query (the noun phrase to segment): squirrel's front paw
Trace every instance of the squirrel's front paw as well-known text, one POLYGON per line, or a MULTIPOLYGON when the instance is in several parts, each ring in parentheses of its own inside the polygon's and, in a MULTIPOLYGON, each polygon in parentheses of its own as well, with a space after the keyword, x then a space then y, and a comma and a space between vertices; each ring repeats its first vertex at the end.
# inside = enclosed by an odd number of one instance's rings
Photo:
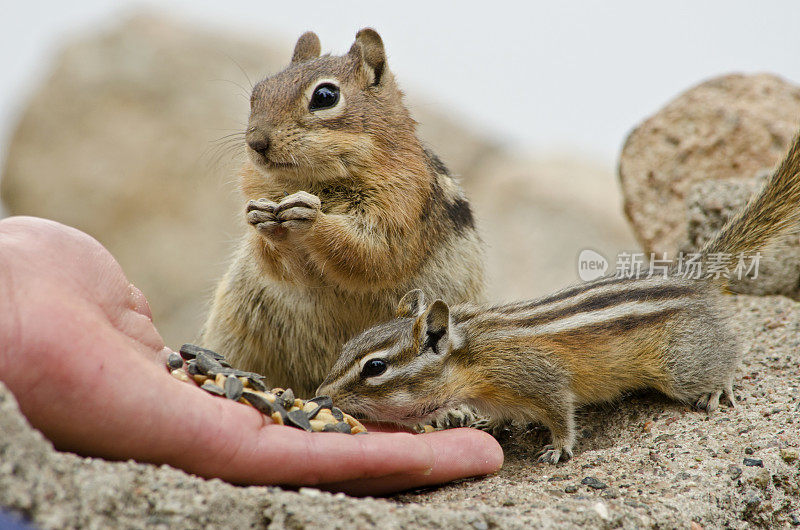
POLYGON ((259 198, 261 199, 247 201, 246 210, 246 216, 248 223, 252 225, 260 234, 267 236, 273 236, 280 228, 280 224, 275 213, 278 204, 266 198, 259 198))
POLYGON ((320 211, 321 201, 317 196, 304 191, 300 191, 286 197, 279 203, 275 209, 275 215, 281 226, 290 230, 297 229, 307 229, 316 219, 320 211))

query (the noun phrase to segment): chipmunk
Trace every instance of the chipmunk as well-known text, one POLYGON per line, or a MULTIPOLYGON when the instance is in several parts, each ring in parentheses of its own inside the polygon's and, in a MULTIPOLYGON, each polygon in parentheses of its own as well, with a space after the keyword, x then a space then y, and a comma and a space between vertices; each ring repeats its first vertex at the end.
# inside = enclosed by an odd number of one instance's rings
POLYGON ((245 136, 248 159, 241 171, 241 189, 248 200, 243 215, 249 227, 226 274, 219 283, 200 339, 201 345, 222 354, 235 366, 265 375, 272 386, 292 387, 298 395, 310 395, 324 379, 345 341, 370 326, 392 317, 399 298, 414 286, 454 304, 484 298, 484 253, 468 199, 440 159, 420 142, 402 94, 388 65, 381 36, 372 29, 361 29, 349 51, 343 56, 321 55, 318 35, 308 31, 298 39, 288 68, 256 84, 251 96, 251 111, 245 136))
MULTIPOLYGON (((574 416, 577 405, 613 401, 629 391, 650 388, 710 412, 716 409, 723 393, 732 407, 736 401, 732 386, 742 349, 728 324, 729 314, 723 301, 725 278, 686 279, 673 267, 665 277, 636 278, 606 277, 535 300, 499 305, 449 305, 440 299, 426 305, 422 291, 412 290, 400 301, 397 318, 367 330, 344 345, 342 354, 317 393, 331 396, 343 409, 364 419, 413 424, 435 416, 443 409, 467 403, 490 418, 540 422, 549 429, 553 441, 540 453, 539 461, 553 463, 571 458, 575 437, 574 416)), ((755 253, 800 222, 800 136, 761 191, 700 252, 704 259, 724 257, 730 266, 740 253, 755 253)))

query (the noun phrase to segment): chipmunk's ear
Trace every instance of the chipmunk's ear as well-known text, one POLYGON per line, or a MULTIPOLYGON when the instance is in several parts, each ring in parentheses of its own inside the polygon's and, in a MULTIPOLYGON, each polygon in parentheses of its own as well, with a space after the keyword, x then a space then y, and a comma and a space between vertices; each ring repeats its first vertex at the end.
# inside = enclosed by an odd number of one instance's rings
POLYGON ((355 41, 348 53, 360 61, 361 67, 363 68, 370 86, 379 84, 385 71, 386 61, 384 46, 380 35, 374 30, 370 28, 364 28, 357 33, 355 41))
POLYGON ((429 348, 436 354, 447 352, 449 348, 450 313, 448 305, 443 301, 437 298, 420 318, 424 320, 423 346, 421 352, 429 348))
POLYGON ((291 61, 292 64, 305 61, 319 57, 321 50, 320 40, 314 32, 309 31, 300 36, 295 46, 291 61))
POLYGON ((415 317, 421 315, 424 310, 425 302, 425 297, 423 291, 419 289, 414 289, 404 295, 399 302, 396 314, 397 317, 415 317))

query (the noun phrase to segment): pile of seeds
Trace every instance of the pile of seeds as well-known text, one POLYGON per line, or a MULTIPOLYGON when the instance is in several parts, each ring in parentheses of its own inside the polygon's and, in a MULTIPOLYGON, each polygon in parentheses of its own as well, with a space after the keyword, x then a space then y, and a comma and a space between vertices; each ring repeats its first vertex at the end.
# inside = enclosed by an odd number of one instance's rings
POLYGON ((263 414, 269 416, 276 424, 292 426, 310 432, 334 432, 352 434, 367 432, 366 428, 357 420, 334 406, 330 397, 322 396, 307 400, 296 398, 291 389, 274 388, 268 391, 264 381, 264 377, 258 374, 235 369, 218 353, 190 344, 184 344, 180 350, 180 355, 173 353, 167 358, 167 365, 172 376, 181 381, 197 385, 210 394, 227 398, 253 407, 263 414))

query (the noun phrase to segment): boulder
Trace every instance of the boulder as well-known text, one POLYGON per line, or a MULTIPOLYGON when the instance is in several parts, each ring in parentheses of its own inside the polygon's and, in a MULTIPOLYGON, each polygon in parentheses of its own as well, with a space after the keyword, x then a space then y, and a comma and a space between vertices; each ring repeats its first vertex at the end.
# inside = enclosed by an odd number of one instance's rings
POLYGON ((683 93, 633 130, 625 142, 619 164, 619 174, 624 200, 624 210, 640 243, 646 252, 673 253, 687 240, 687 194, 697 182, 724 179, 752 179, 758 174, 773 167, 783 156, 800 124, 800 87, 776 76, 767 74, 750 75, 732 74, 711 79, 683 93))

